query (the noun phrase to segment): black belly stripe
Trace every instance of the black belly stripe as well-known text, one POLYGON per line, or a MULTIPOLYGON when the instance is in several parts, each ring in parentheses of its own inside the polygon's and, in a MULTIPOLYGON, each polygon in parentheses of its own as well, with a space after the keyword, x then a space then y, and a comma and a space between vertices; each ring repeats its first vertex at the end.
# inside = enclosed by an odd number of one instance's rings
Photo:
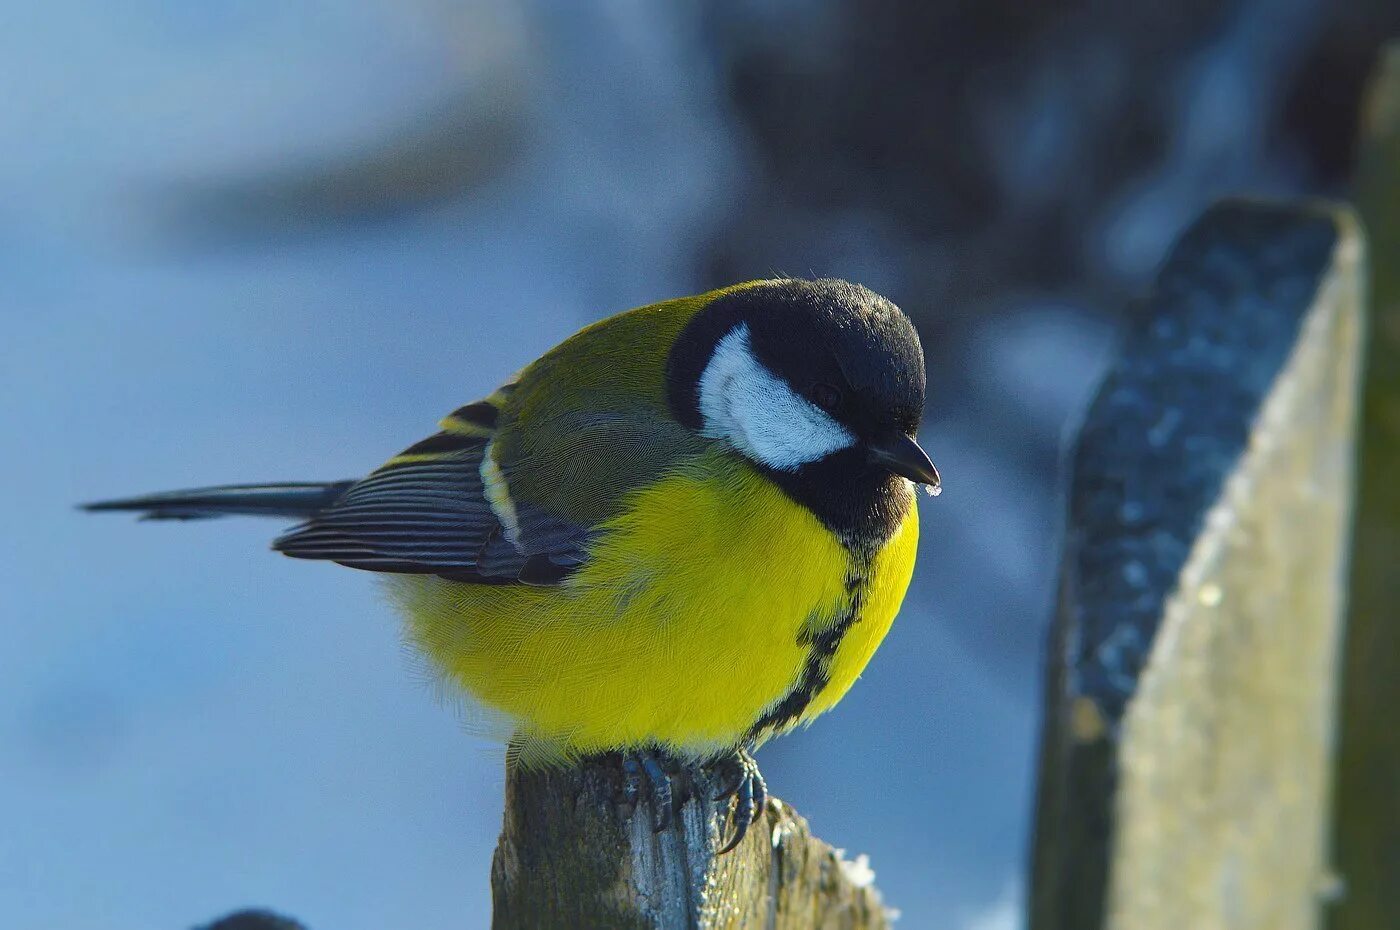
POLYGON ((747 740, 751 741, 768 732, 779 733, 795 724, 810 704, 830 683, 830 664, 844 637, 851 627, 861 619, 866 590, 866 575, 862 572, 854 572, 846 578, 846 586, 850 594, 850 600, 846 608, 834 622, 814 635, 805 630, 799 635, 797 643, 809 646, 809 651, 796 685, 780 700, 757 720, 749 730, 747 740))

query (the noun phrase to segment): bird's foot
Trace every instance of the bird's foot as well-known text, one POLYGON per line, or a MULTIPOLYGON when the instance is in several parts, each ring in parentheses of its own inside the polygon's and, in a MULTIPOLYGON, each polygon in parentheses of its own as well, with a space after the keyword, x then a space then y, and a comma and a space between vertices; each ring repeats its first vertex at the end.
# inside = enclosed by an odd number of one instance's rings
POLYGON ((750 826, 762 815, 766 807, 767 795, 766 784, 753 757, 747 749, 739 748, 733 754, 719 758, 706 767, 721 774, 723 790, 714 800, 724 800, 733 796, 732 834, 725 846, 718 851, 721 855, 735 849, 746 835, 750 826))
POLYGON ((620 753, 623 778, 622 799, 629 811, 636 811, 644 795, 649 799, 653 812, 653 831, 660 834, 671 825, 676 810, 688 796, 689 779, 685 777, 684 768, 674 756, 658 748, 649 747, 620 753))

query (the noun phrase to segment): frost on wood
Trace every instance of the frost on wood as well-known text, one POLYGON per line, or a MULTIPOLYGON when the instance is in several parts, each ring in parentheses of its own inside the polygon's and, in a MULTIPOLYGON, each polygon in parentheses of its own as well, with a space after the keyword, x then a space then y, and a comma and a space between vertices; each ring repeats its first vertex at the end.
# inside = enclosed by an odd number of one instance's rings
POLYGON ((1209 927, 1284 930, 1317 926, 1320 896, 1333 885, 1324 854, 1333 724, 1361 338, 1361 237, 1346 211, 1240 202, 1216 206, 1183 235, 1086 417, 1074 450, 1058 613, 1050 663, 1032 887, 1032 927, 1036 930, 1209 927))
POLYGON ((675 928, 767 928, 773 930, 864 930, 891 926, 873 882, 874 874, 863 856, 850 861, 812 835, 805 820, 781 802, 770 800, 764 816, 735 851, 720 857, 720 825, 728 803, 711 800, 720 788, 702 775, 669 830, 653 832, 651 810, 645 803, 632 815, 618 805, 620 772, 604 762, 592 762, 576 768, 536 772, 508 771, 505 822, 492 867, 494 930, 601 927, 664 930, 675 928))

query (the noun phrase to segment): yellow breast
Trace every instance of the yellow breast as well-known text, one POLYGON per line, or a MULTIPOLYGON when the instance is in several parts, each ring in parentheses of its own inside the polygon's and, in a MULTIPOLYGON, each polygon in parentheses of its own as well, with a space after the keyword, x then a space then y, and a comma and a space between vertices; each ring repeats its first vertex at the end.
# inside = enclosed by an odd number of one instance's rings
POLYGON ((854 597, 859 611, 824 664, 826 684, 805 706, 800 719, 807 721, 839 700, 864 667, 893 621, 912 572, 918 522, 913 502, 900 529, 869 566, 857 566, 847 549, 806 510, 733 456, 713 453, 634 495, 622 517, 605 526, 582 569, 559 586, 475 585, 418 576, 395 576, 393 594, 406 611, 410 635, 443 675, 484 704, 511 717, 528 757, 573 755, 654 743, 683 755, 702 756, 735 746, 801 680, 811 657, 814 634, 850 614, 854 597))

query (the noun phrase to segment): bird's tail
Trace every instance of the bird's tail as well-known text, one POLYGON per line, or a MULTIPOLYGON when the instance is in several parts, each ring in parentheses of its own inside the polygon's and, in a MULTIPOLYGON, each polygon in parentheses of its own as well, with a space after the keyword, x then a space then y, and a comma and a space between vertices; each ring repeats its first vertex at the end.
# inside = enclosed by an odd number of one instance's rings
POLYGON ((231 485, 158 493, 144 496, 82 504, 81 508, 88 511, 139 511, 143 520, 185 520, 209 518, 227 515, 250 515, 292 518, 308 518, 328 507, 352 485, 353 480, 324 483, 280 483, 249 485, 231 485))

